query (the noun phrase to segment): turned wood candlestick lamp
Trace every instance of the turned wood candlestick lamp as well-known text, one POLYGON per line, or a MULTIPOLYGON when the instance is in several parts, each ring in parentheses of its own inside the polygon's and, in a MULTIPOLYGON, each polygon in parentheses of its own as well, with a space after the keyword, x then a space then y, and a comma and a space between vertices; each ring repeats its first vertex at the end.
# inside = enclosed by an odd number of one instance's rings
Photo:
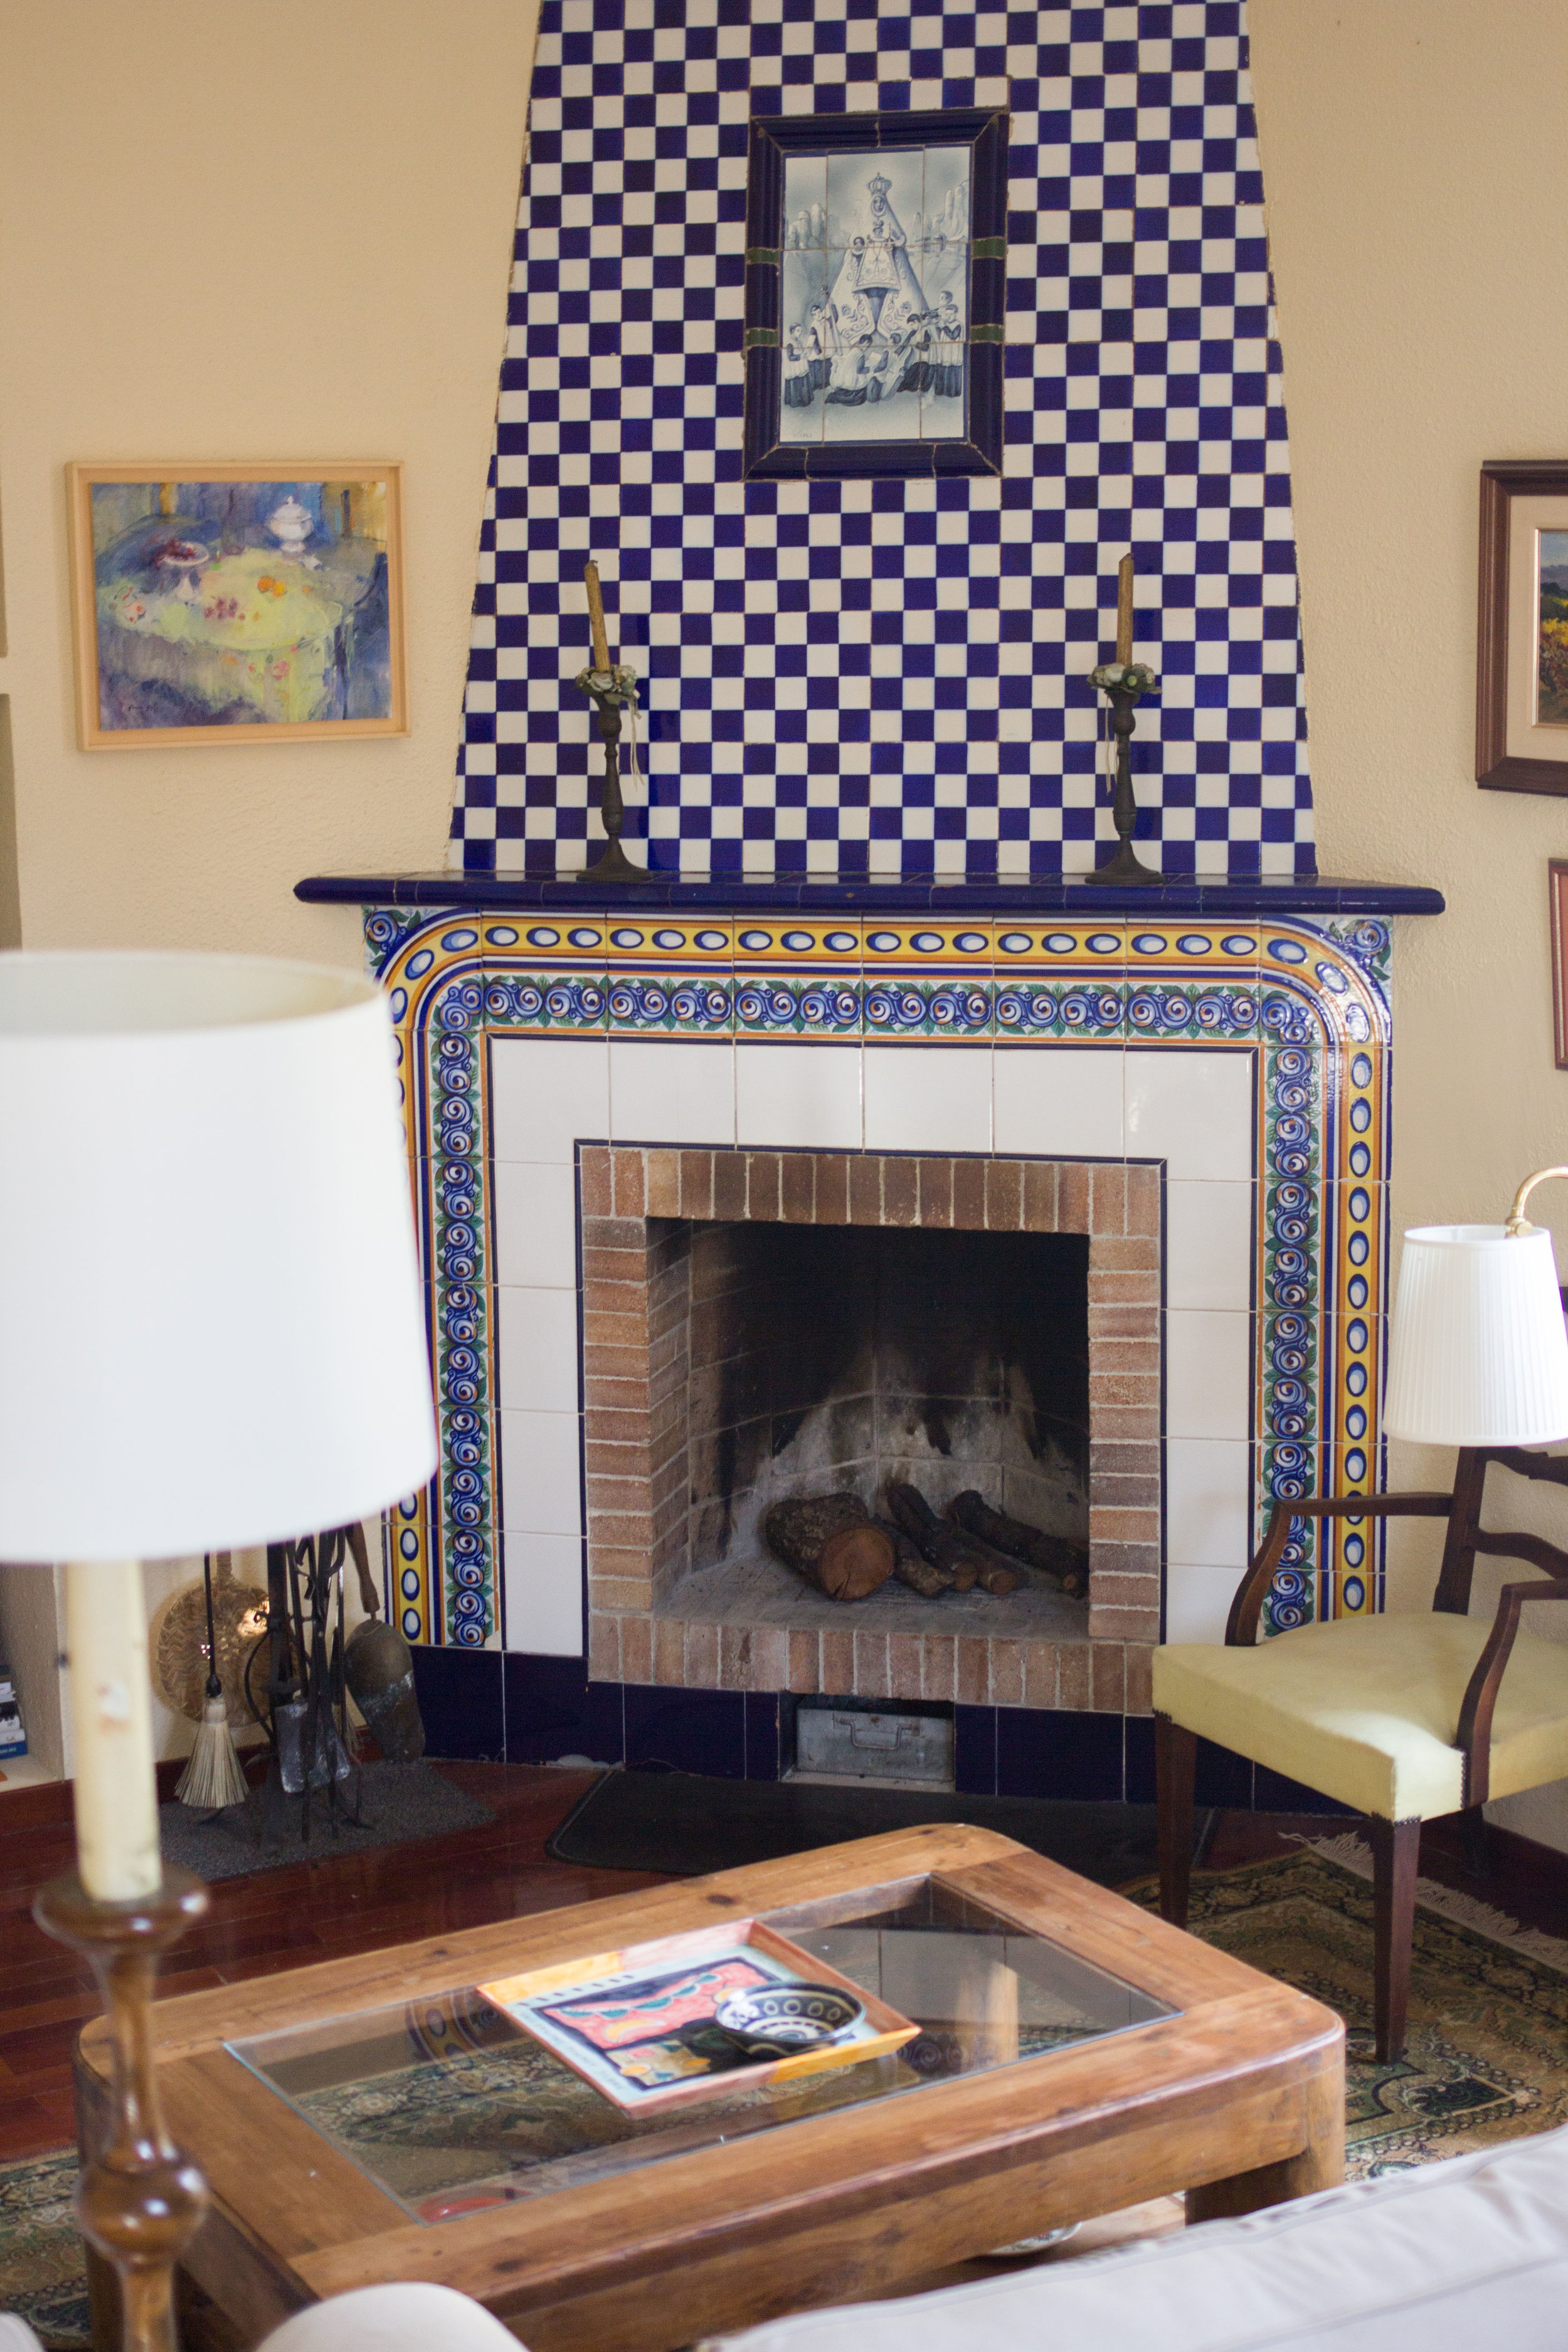
POLYGON ((599 727, 605 748, 600 814, 607 842, 599 857, 577 875, 583 880, 648 881, 649 874, 627 856, 620 842, 626 814, 618 769, 622 708, 636 708, 636 672, 626 666, 610 662, 601 588, 596 565, 591 559, 584 569, 594 653, 592 666, 577 674, 574 684, 588 694, 597 707, 599 727))
POLYGON ((1131 775, 1130 747, 1137 704, 1142 694, 1158 689, 1159 678, 1152 670, 1132 662, 1134 563, 1130 551, 1119 565, 1116 658, 1113 664, 1098 666, 1089 675, 1089 683, 1106 695, 1111 712, 1110 725, 1117 747, 1112 815, 1119 845, 1114 854, 1083 878, 1091 883, 1143 886, 1161 884, 1165 878, 1161 871, 1143 866, 1131 845, 1138 810, 1131 775))
POLYGON ((206 1906, 200 1882, 161 1863, 142 1560, 253 1546, 363 1517, 421 1486, 436 1465, 432 1396, 385 999, 370 981, 313 966, 197 954, 0 954, 0 1559, 63 1562, 78 1868, 37 1896, 38 1923, 91 1962, 110 2015, 114 2074, 107 2140, 83 2174, 76 2209, 89 2246, 99 2343, 117 2275, 124 2352, 174 2352, 172 2271, 201 2221, 208 2193, 163 2125, 151 2035, 151 1992, 160 1955, 206 1906))

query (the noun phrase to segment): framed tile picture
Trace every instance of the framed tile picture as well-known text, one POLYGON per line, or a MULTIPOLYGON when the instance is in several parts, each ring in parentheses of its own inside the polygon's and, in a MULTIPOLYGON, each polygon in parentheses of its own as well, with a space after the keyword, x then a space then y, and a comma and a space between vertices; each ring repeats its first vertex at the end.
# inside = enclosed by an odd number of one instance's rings
POLYGON ((1002 459, 1007 113, 990 109, 828 116, 753 118, 751 131, 745 293, 745 472, 752 477, 898 476, 999 472, 1002 459))
POLYGON ((401 466, 394 462, 76 463, 68 467, 78 730, 81 749, 137 749, 405 734, 408 729, 404 627, 401 466))

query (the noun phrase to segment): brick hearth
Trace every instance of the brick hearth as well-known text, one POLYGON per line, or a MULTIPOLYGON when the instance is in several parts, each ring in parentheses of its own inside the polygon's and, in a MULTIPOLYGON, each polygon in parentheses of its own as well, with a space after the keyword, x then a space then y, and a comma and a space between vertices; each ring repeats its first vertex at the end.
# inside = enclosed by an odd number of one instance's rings
POLYGON ((1161 1368, 1161 1182, 1156 1166, 1112 1162, 584 1146, 580 1152, 584 1382, 591 1676, 612 1682, 933 1699, 1040 1708, 1148 1712, 1150 1646, 1159 1638, 1161 1368), (692 1224, 753 1223, 899 1226, 1089 1237, 1089 1604, 1058 1604, 1047 1638, 1008 1630, 1008 1601, 973 1595, 925 1606, 917 1631, 878 1622, 879 1600, 840 1607, 803 1588, 790 1623, 725 1622, 683 1606, 694 1452, 703 1436, 689 1398, 705 1307, 689 1240, 692 1224), (951 1632, 931 1629, 933 1609, 961 1620, 951 1632))

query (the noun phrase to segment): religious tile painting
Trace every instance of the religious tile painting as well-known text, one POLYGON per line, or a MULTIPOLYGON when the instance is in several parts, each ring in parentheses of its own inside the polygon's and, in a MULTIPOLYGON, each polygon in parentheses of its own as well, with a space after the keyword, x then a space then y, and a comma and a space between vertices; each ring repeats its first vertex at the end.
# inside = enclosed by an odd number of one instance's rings
POLYGON ((780 438, 791 442, 964 437, 971 158, 969 148, 911 147, 822 158, 795 155, 786 159, 783 265, 783 406, 780 438))
POLYGON ((773 120, 753 123, 748 235, 747 438, 749 473, 882 475, 998 470, 1000 460, 1006 116, 998 110, 913 114, 773 120))

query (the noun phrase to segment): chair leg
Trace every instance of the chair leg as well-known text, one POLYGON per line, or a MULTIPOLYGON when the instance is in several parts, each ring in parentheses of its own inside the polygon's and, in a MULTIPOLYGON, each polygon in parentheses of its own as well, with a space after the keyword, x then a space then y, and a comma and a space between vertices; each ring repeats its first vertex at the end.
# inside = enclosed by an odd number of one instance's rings
POLYGON ((1465 1868, 1470 1874, 1484 1877, 1488 1874, 1489 1863, 1489 1828, 1483 1805, 1475 1805, 1465 1809, 1460 1815, 1465 1868))
POLYGON ((1373 1858, 1375 2049, 1378 2062, 1392 2063, 1402 2055, 1405 2044, 1421 1823, 1419 1819, 1395 1822, 1369 1816, 1366 1822, 1373 1858))
POLYGON ((1187 1920, 1194 1835, 1196 1734, 1160 1714, 1156 1717, 1158 1841, 1162 1916, 1170 1923, 1184 1927, 1187 1920))

